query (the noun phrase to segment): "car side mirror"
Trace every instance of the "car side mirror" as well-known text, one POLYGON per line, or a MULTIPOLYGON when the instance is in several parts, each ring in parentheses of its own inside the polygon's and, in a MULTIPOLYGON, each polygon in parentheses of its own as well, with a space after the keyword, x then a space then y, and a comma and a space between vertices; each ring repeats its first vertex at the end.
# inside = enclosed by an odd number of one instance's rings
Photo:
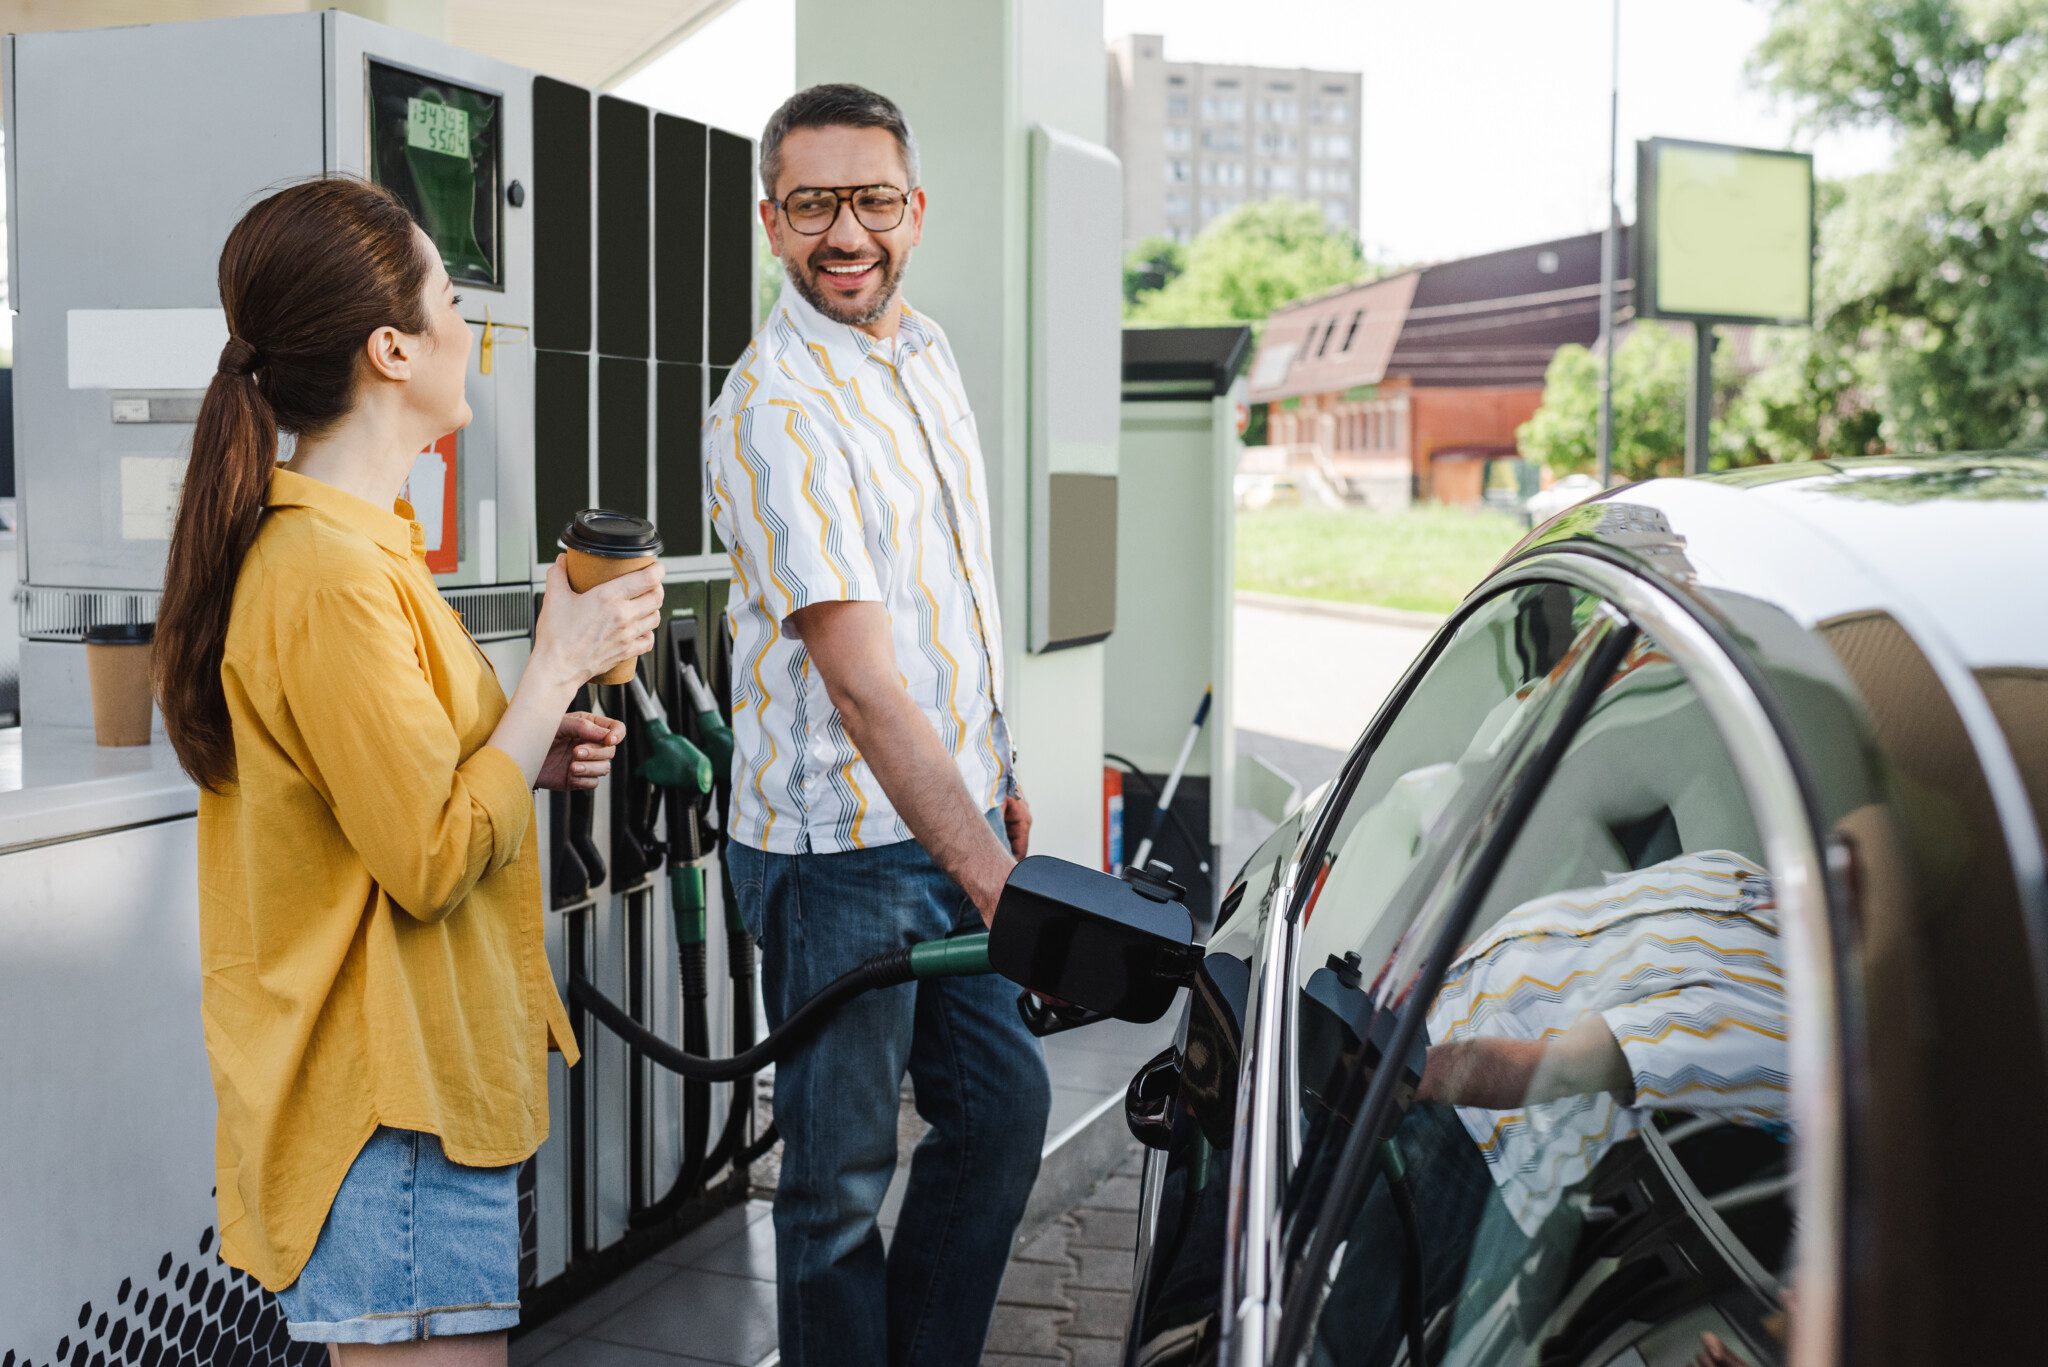
POLYGON ((988 940, 992 969, 1026 989, 1065 1004, 1135 1023, 1156 1021, 1168 1010, 1176 990, 1191 978, 1202 952, 1194 943, 1194 919, 1183 901, 1186 889, 1170 880, 1171 868, 1158 862, 1118 877, 1053 857, 1031 856, 1017 864, 1000 897, 988 940))

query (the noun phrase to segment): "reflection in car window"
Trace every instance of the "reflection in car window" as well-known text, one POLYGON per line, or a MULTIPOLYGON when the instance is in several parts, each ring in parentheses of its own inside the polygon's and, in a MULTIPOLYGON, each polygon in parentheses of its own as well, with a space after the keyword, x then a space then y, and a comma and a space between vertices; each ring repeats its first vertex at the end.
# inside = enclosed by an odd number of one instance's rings
POLYGON ((1463 809, 1490 789, 1494 772, 1557 690, 1554 683, 1582 656, 1598 600, 1561 584, 1517 588, 1484 604, 1462 623, 1408 697, 1377 744, 1338 816, 1321 863, 1301 899, 1296 1064, 1302 1130, 1311 1148, 1330 1146, 1318 1138, 1319 1126, 1342 1126, 1351 1108, 1338 1094, 1363 1043, 1391 1028, 1393 1013, 1374 1004, 1383 994, 1376 972, 1408 927, 1413 901, 1395 896, 1405 884, 1429 887, 1448 848, 1440 834, 1464 829, 1463 809))
POLYGON ((1376 1144, 1377 1169, 1354 1208, 1320 1216, 1345 1222, 1346 1240, 1327 1277, 1310 1356, 1317 1364, 1498 1363, 1764 1364, 1781 1362, 1791 1232, 1785 978, 1771 879, 1732 763, 1688 684, 1655 644, 1639 637, 1561 760, 1439 982, 1414 984, 1406 999, 1424 1011, 1423 1045, 1392 1132, 1376 1144))

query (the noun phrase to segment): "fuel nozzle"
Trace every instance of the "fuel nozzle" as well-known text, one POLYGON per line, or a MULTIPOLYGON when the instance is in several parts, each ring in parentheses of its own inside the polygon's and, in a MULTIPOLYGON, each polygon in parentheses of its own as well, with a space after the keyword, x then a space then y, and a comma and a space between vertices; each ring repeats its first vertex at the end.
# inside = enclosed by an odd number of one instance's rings
POLYGON ((716 772, 722 774, 729 771, 734 750, 734 734, 722 717, 713 696, 700 677, 694 664, 684 663, 681 669, 681 676, 691 707, 695 713, 697 733, 704 751, 709 757, 716 772))
POLYGON ((627 682, 627 688, 641 716, 647 739, 648 755, 640 767, 640 775, 658 786, 696 796, 708 795, 712 791, 714 776, 712 761, 702 750, 671 730, 664 711, 636 675, 627 682))

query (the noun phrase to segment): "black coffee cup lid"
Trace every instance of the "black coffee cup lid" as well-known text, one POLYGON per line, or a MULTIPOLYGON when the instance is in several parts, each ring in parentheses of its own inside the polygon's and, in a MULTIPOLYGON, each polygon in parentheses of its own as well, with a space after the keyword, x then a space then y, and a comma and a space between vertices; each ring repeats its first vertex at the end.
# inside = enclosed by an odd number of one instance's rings
POLYGON ((598 556, 632 558, 661 554, 662 546, 656 527, 647 519, 606 509, 586 509, 575 516, 561 534, 558 543, 560 547, 598 556))
POLYGON ((108 645, 138 645, 149 644, 153 641, 154 627, 153 623, 105 624, 89 626, 86 630, 84 639, 87 644, 108 645))

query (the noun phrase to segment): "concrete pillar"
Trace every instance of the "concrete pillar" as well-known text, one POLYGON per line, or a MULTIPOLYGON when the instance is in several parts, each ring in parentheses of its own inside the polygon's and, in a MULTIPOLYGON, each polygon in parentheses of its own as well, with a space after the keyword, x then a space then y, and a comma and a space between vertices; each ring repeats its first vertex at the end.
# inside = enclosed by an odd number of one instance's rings
POLYGON ((1060 327, 1060 320, 1032 320, 1028 299, 1029 127, 1040 123, 1095 143, 1107 141, 1101 0, 898 0, 884 7, 850 5, 841 0, 796 0, 796 85, 848 80, 881 91, 903 107, 919 140, 929 205, 924 239, 905 275, 905 297, 944 326, 960 362, 989 470, 997 568, 1006 639, 1007 707, 1020 757, 1019 774, 1038 823, 1034 850, 1093 864, 1100 862, 1104 676, 1103 647, 1094 644, 1033 656, 1026 648, 1029 538, 1030 340, 1034 326, 1060 327))

